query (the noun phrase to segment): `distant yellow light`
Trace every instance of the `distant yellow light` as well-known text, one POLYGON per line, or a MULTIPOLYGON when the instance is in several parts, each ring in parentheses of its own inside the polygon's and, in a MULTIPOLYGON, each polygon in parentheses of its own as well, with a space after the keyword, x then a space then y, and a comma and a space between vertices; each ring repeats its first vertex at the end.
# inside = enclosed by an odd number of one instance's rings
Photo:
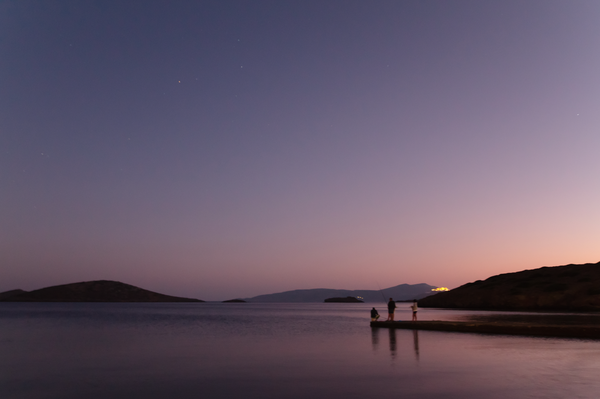
POLYGON ((445 287, 440 287, 432 289, 432 291, 437 291, 435 292, 442 291, 449 291, 449 289, 445 287))

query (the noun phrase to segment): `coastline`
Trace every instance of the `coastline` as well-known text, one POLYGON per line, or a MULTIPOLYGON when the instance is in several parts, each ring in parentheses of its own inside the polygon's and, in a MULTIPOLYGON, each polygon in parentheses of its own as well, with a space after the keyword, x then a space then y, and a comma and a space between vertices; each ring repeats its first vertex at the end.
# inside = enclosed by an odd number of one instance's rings
POLYGON ((536 336, 541 337, 577 338, 594 339, 600 339, 600 326, 587 324, 583 325, 570 325, 540 324, 505 322, 475 322, 443 321, 433 320, 431 321, 395 321, 391 322, 387 321, 382 321, 370 322, 371 328, 403 329, 439 331, 510 335, 536 336))

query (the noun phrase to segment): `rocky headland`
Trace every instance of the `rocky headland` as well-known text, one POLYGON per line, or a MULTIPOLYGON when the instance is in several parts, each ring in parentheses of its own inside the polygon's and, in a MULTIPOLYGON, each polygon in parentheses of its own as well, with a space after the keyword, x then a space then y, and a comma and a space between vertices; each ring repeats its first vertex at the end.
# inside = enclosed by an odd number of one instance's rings
POLYGON ((204 302, 196 299, 171 296, 154 292, 120 282, 103 280, 95 281, 83 282, 53 286, 32 291, 14 290, 0 293, 0 301, 11 302, 204 302))
POLYGON ((419 300, 418 305, 423 307, 476 309, 480 310, 551 311, 600 311, 600 262, 594 264, 590 263, 577 265, 573 264, 561 266, 547 267, 493 276, 485 280, 472 282, 446 292, 442 292, 419 300))

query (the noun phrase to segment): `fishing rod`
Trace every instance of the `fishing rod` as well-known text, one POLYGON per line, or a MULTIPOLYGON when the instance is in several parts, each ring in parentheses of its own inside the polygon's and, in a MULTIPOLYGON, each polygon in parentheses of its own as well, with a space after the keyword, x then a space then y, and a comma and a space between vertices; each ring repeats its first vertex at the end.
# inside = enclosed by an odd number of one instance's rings
POLYGON ((386 303, 387 305, 387 301, 382 289, 381 288, 378 283, 377 281, 376 283, 383 298, 385 304, 386 303))

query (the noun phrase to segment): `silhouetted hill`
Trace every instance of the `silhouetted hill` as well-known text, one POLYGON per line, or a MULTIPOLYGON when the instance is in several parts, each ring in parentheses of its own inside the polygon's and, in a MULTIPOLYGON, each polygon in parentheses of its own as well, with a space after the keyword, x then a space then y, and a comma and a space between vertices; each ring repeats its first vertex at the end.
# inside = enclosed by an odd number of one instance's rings
POLYGON ((328 289, 313 289, 295 290, 271 294, 261 295, 245 299, 249 302, 323 302, 325 299, 333 297, 355 297, 365 302, 387 302, 390 297, 397 301, 419 299, 432 294, 432 289, 437 287, 426 284, 416 284, 412 285, 406 284, 402 284, 397 286, 388 288, 381 290, 350 290, 328 289))
POLYGON ((595 264, 570 265, 542 268, 493 276, 483 281, 476 281, 446 292, 442 292, 419 301, 419 306, 426 307, 480 309, 491 310, 545 310, 568 311, 593 311, 600 310, 600 262, 595 264))
POLYGON ((9 297, 25 293, 27 292, 21 289, 15 289, 13 290, 7 291, 0 293, 0 301, 5 299, 9 297))
POLYGON ((204 302, 202 300, 170 296, 142 289, 131 285, 113 281, 100 280, 98 281, 82 282, 48 287, 28 292, 23 291, 20 293, 9 295, 3 298, 0 297, 0 301, 13 302, 204 302))

